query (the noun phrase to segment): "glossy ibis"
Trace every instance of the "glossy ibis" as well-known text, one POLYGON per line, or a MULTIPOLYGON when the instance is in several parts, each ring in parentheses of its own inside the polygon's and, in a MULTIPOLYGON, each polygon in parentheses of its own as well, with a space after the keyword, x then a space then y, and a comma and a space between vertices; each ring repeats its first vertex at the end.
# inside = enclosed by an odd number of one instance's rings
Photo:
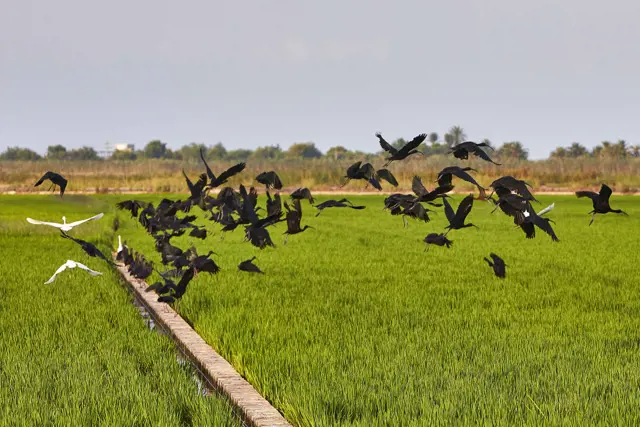
POLYGON ((493 181, 489 186, 494 189, 490 196, 490 197, 498 186, 503 186, 511 191, 515 191, 518 195, 522 196, 525 200, 529 200, 539 202, 532 194, 527 187, 532 187, 531 185, 523 180, 519 180, 510 175, 504 176, 493 181))
POLYGON ((311 194, 310 190, 308 188, 304 187, 305 188, 299 188, 290 194, 290 198, 294 199, 295 200, 307 199, 312 206, 314 203, 314 199, 311 194))
POLYGON ((427 133, 419 134, 399 149, 395 148, 385 140, 379 132, 374 135, 378 137, 381 148, 392 155, 386 158, 387 162, 382 166, 384 167, 388 166, 393 161, 398 160, 402 160, 413 154, 418 154, 425 155, 416 149, 423 143, 427 136, 427 133))
POLYGON ((200 151, 200 155, 205 165, 206 171, 206 175, 210 180, 206 187, 215 188, 227 182, 228 179, 244 170, 247 164, 244 162, 239 163, 229 168, 216 177, 205 160, 203 152, 201 147, 200 151))
POLYGON ((241 262, 238 266, 238 270, 242 271, 258 273, 264 274, 260 269, 259 267, 252 263, 257 258, 254 255, 252 258, 241 262))
POLYGON ((472 141, 465 141, 450 148, 447 154, 453 153, 454 157, 465 160, 468 159, 469 154, 473 154, 478 157, 482 159, 497 165, 502 165, 492 160, 488 155, 481 147, 487 147, 494 151, 493 147, 488 144, 483 142, 478 144, 472 141))
POLYGON ((474 198, 472 194, 468 194, 460 203, 455 213, 446 198, 443 199, 445 214, 450 224, 444 228, 448 230, 444 233, 445 237, 451 229, 460 229, 470 227, 480 228, 471 223, 465 224, 466 217, 468 216, 472 208, 474 198))
POLYGON ((62 230, 60 230, 61 234, 63 238, 69 239, 75 242, 81 246, 85 253, 92 257, 97 257, 102 259, 110 264, 115 265, 111 260, 107 259, 104 255, 96 246, 91 243, 87 242, 83 240, 72 237, 67 234, 62 230))
POLYGON ((486 189, 481 186, 467 171, 472 171, 477 172, 476 170, 470 167, 462 168, 458 166, 450 166, 443 169, 438 173, 437 180, 439 186, 445 186, 452 185, 452 177, 455 176, 461 179, 474 185, 478 188, 479 192, 478 200, 487 200, 486 189))
POLYGON ((497 277, 501 278, 505 278, 506 274, 506 265, 501 257, 491 252, 490 256, 493 260, 490 260, 484 256, 484 260, 488 263, 490 267, 492 267, 494 272, 497 277))
POLYGON ((358 210, 365 209, 365 206, 356 206, 351 203, 348 199, 344 198, 338 200, 333 200, 331 199, 316 205, 315 206, 318 210, 316 217, 320 215, 321 211, 324 209, 333 207, 342 208, 349 208, 358 210))
POLYGON ((605 214, 610 212, 620 214, 628 215, 627 213, 619 209, 612 209, 610 206, 609 201, 612 191, 610 187, 605 184, 602 184, 599 193, 597 193, 590 191, 579 191, 575 193, 578 198, 587 197, 592 200, 593 210, 588 213, 593 215, 589 224, 590 225, 592 224, 595 218, 596 214, 605 214))
POLYGON ((271 188, 278 190, 282 189, 283 185, 279 177, 275 171, 270 171, 266 172, 263 172, 256 176, 255 180, 265 185, 267 190, 271 188))
POLYGON ((34 187, 41 185, 44 181, 48 179, 53 184, 49 189, 53 188, 54 191, 57 185, 60 187, 60 195, 62 199, 68 181, 64 177, 57 173, 51 171, 47 171, 34 185, 34 187))
POLYGON ((293 209, 290 208, 286 201, 284 203, 285 208, 287 211, 286 218, 287 226, 287 230, 283 234, 287 235, 285 239, 284 243, 285 245, 290 235, 297 234, 302 232, 309 228, 315 228, 307 225, 301 228, 300 223, 301 223, 302 213, 300 199, 293 199, 293 209))
POLYGON ((439 246, 445 246, 449 249, 453 243, 453 241, 448 239, 445 234, 439 233, 441 234, 435 233, 430 233, 422 240, 426 243, 424 252, 428 251, 429 245, 433 244, 439 246))

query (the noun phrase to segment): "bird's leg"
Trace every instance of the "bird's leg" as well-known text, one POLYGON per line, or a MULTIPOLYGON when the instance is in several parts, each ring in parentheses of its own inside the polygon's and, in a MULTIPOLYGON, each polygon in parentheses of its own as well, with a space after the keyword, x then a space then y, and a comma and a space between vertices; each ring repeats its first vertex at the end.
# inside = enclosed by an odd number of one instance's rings
POLYGON ((342 188, 343 187, 350 181, 350 178, 347 177, 347 178, 340 187, 342 188))
POLYGON ((592 215, 591 222, 590 220, 589 226, 592 224, 595 218, 596 213, 595 211, 592 215))
POLYGON ((283 245, 287 245, 286 244, 288 240, 289 234, 287 234, 284 241, 283 245))
POLYGON ((425 250, 422 252, 428 252, 429 248, 429 244, 427 243, 425 246, 425 250))
POLYGON ((408 222, 406 218, 406 216, 401 217, 403 218, 404 228, 407 228, 408 226, 408 222))

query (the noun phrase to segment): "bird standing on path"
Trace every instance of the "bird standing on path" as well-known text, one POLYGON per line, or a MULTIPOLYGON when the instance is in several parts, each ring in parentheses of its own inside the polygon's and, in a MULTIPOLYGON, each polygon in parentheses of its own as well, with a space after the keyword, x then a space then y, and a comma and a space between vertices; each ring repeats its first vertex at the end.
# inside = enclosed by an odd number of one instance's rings
POLYGON ((55 272, 48 281, 44 282, 44 284, 49 284, 55 281, 57 275, 63 271, 68 268, 75 268, 77 267, 86 271, 93 276, 102 275, 102 273, 95 271, 80 263, 69 259, 61 266, 55 272))
POLYGON ((592 200, 593 210, 588 214, 592 214, 592 217, 589 226, 593 223, 596 214, 605 214, 610 212, 627 215, 627 213, 619 209, 612 209, 609 204, 609 200, 612 193, 611 188, 605 184, 602 184, 599 193, 588 191, 579 191, 575 193, 578 198, 587 197, 592 200))
POLYGON ((490 256, 494 262, 485 257, 484 260, 488 263, 490 267, 492 267, 494 272, 497 277, 501 278, 505 278, 506 274, 506 265, 503 260, 497 255, 491 252, 490 256))
POLYGON ((51 181, 53 185, 49 189, 53 188, 55 191, 55 187, 58 186, 60 187, 60 197, 62 198, 67 185, 67 180, 59 174, 51 171, 47 171, 33 186, 36 187, 43 183, 47 179, 51 181))

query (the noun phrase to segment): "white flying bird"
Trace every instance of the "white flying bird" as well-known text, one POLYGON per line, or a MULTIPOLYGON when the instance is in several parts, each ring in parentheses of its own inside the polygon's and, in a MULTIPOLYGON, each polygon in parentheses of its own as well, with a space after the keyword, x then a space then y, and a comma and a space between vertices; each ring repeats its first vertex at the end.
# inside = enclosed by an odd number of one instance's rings
POLYGON ((58 223, 41 221, 30 218, 26 218, 27 221, 32 224, 38 224, 47 225, 58 228, 66 232, 79 225, 88 221, 95 220, 102 218, 104 214, 100 212, 100 214, 94 216, 87 219, 77 221, 67 224, 65 215, 62 218, 63 222, 62 224, 58 223))
POLYGON ((85 270, 93 276, 102 275, 102 273, 95 271, 80 263, 72 260, 67 260, 66 263, 59 267, 57 271, 53 275, 47 282, 44 282, 44 284, 49 284, 53 282, 58 274, 68 268, 73 268, 78 267, 85 270))

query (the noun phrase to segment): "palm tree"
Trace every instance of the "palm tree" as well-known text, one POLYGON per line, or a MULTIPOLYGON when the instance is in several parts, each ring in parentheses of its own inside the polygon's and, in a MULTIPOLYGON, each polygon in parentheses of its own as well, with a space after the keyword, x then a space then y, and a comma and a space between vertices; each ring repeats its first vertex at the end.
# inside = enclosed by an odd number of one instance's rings
POLYGON ((588 152, 587 150, 584 146, 577 142, 573 142, 570 147, 566 150, 567 154, 568 157, 572 157, 575 158, 583 156, 589 153, 588 152))
POLYGON ((448 132, 451 136, 453 140, 453 145, 455 145, 465 141, 467 137, 462 127, 456 125, 451 127, 448 132))
POLYGON ((640 145, 635 145, 630 148, 630 152, 632 156, 637 158, 640 157, 640 145))
POLYGON ((439 139, 439 135, 435 132, 431 132, 428 137, 429 141, 432 143, 430 144, 435 144, 438 140, 439 139))
POLYGON ((454 144, 454 140, 451 134, 447 133, 445 133, 444 138, 444 140, 446 144, 448 147, 452 147, 454 144))

